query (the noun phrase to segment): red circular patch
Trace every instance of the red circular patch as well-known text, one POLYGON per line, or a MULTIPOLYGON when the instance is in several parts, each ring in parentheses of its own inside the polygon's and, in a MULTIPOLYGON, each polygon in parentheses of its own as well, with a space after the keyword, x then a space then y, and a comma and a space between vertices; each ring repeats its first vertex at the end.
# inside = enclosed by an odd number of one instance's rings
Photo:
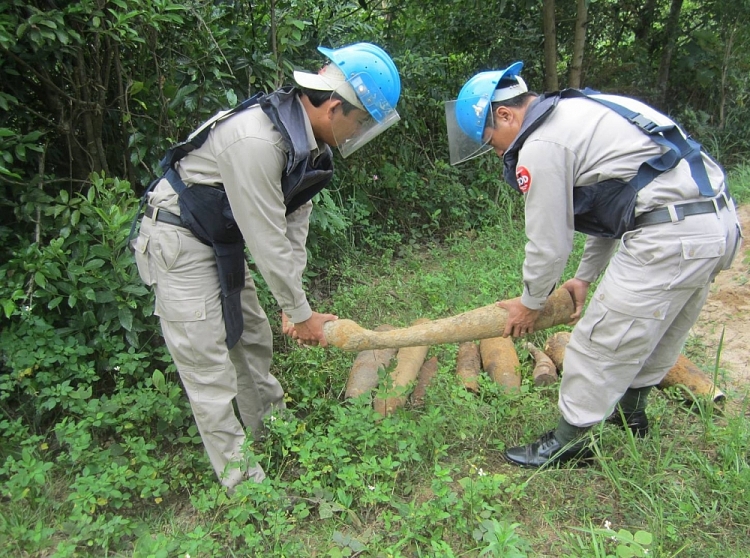
POLYGON ((519 190, 524 194, 526 194, 530 188, 532 182, 531 175, 527 168, 522 166, 518 166, 516 170, 516 177, 519 190))

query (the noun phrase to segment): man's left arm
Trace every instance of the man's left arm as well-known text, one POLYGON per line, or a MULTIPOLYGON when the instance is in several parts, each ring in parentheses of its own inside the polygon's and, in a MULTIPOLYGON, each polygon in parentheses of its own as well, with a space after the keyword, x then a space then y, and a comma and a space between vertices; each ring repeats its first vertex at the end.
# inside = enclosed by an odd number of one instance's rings
POLYGON ((309 221, 313 206, 312 201, 309 201, 293 212, 286 216, 287 227, 286 228, 286 235, 292 248, 292 257, 300 282, 307 264, 307 256, 306 241, 309 229, 309 221))
POLYGON ((523 269, 523 293, 520 299, 514 302, 504 301, 498 304, 509 312, 503 336, 522 336, 534 331, 534 323, 549 296, 555 288, 563 272, 573 245, 574 221, 572 190, 575 182, 574 171, 576 155, 561 145, 550 141, 534 140, 526 143, 521 151, 517 167, 517 174, 528 189, 525 194, 525 228, 527 239, 523 269))

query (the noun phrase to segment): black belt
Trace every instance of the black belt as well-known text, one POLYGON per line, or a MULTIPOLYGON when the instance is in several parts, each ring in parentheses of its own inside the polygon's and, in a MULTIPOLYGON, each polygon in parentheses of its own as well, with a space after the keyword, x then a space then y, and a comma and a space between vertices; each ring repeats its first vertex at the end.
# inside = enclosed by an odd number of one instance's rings
POLYGON ((710 201, 701 201, 674 205, 674 219, 668 208, 661 208, 642 214, 635 218, 635 228, 684 220, 687 216, 711 213, 715 213, 728 206, 725 196, 720 196, 710 201))
POLYGON ((155 208, 151 205, 147 205, 145 211, 145 216, 153 219, 157 221, 177 226, 185 227, 181 220, 180 216, 159 208, 155 208), (154 218, 154 214, 157 216, 154 218))

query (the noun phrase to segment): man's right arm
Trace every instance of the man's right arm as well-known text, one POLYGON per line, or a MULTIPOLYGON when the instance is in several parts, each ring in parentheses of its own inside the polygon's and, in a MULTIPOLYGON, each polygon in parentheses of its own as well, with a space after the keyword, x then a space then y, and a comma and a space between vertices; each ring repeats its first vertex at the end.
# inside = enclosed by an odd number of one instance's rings
POLYGON ((302 286, 301 277, 298 271, 293 247, 286 235, 287 229, 286 211, 281 186, 281 178, 286 161, 286 155, 281 138, 276 143, 263 138, 245 137, 228 144, 216 157, 219 168, 235 219, 259 270, 279 304, 292 322, 297 323, 310 319, 312 313, 302 286))

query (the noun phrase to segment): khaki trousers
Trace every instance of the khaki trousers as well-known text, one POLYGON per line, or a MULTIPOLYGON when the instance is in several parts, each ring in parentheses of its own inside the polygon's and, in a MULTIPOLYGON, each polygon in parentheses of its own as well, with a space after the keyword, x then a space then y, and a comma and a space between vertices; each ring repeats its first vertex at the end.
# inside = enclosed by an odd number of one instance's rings
POLYGON ((278 381, 270 372, 272 357, 272 332, 266 316, 259 304, 255 287, 246 264, 245 269, 246 285, 241 294, 244 330, 239 342, 229 351, 226 345, 218 274, 212 248, 201 243, 185 228, 163 223, 144 217, 134 246, 136 260, 142 280, 154 288, 156 301, 155 314, 159 316, 164 337, 189 399, 198 429, 212 465, 222 484, 230 488, 247 478, 259 482, 266 477, 262 467, 243 458, 242 447, 246 440, 244 427, 249 428, 256 440, 263 434, 263 418, 284 406, 284 392, 278 381), (236 403, 242 423, 236 416, 232 401, 236 403))
POLYGON ((580 427, 592 426, 608 416, 627 389, 657 385, 674 364, 705 302, 711 283, 720 270, 728 268, 741 243, 735 210, 730 207, 717 213, 689 216, 682 221, 645 227, 625 234, 583 316, 574 329, 565 353, 558 405, 564 418, 569 424, 580 427))

